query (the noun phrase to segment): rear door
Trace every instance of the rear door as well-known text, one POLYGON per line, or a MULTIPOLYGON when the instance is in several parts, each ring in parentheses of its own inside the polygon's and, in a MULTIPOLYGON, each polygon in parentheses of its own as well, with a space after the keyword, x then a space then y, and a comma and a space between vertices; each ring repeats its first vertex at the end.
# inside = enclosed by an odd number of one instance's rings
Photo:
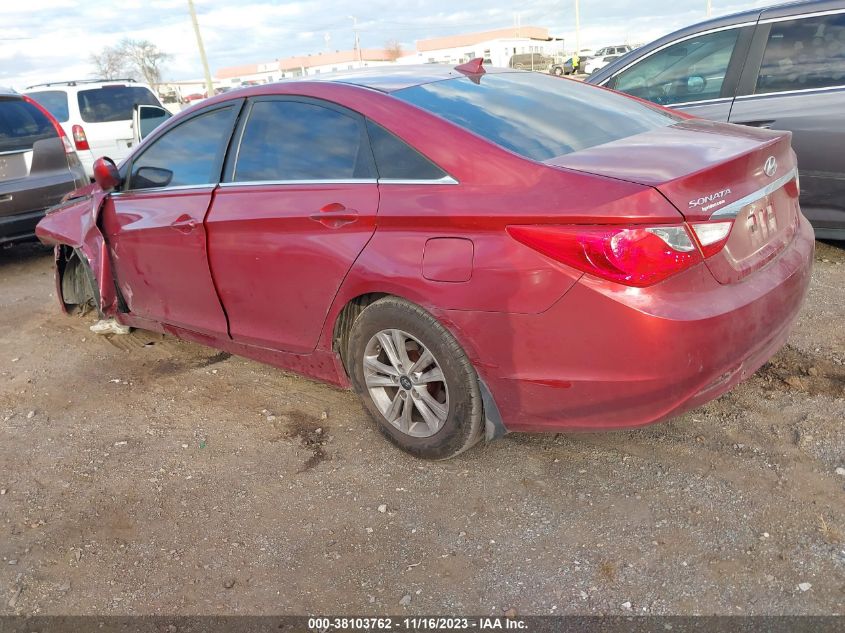
POLYGON ((161 106, 154 94, 145 86, 117 84, 108 84, 100 87, 80 88, 76 94, 81 120, 81 126, 94 157, 108 156, 118 162, 127 155, 134 143, 132 126, 133 108, 136 104, 161 106))
POLYGON ((326 101, 286 97, 263 97, 249 101, 247 115, 242 118, 239 141, 229 156, 238 158, 227 166, 226 182, 222 184, 208 217, 209 259, 222 303, 228 315, 232 339, 250 344, 302 354, 314 350, 329 309, 345 275, 374 232, 379 192, 363 117, 326 101))
POLYGON ((34 105, 16 96, 5 98, 0 95, 0 221, 24 213, 40 211, 58 202, 64 194, 74 187, 73 177, 69 170, 64 144, 49 119, 34 105))
POLYGON ((803 16, 781 16, 772 11, 763 13, 740 85, 740 90, 731 114, 729 122, 792 132, 800 175, 802 209, 818 230, 845 228, 845 80, 845 10, 841 8, 837 11, 803 16))
POLYGON ((633 61, 610 79, 606 86, 661 105, 681 109, 695 116, 724 122, 728 120, 736 91, 736 87, 753 33, 754 26, 736 25, 694 34, 669 43, 633 61))

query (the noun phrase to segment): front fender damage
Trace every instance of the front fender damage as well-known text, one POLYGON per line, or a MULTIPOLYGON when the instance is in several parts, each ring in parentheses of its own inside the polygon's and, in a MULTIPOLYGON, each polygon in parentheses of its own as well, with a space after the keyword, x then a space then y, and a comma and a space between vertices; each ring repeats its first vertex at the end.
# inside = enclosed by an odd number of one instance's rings
POLYGON ((55 279, 58 298, 63 311, 67 312, 67 307, 78 303, 78 298, 72 289, 79 286, 72 280, 63 284, 63 277, 75 255, 85 263, 93 276, 93 295, 101 315, 112 316, 116 313, 118 304, 111 264, 106 243, 99 225, 99 219, 107 194, 94 184, 74 193, 79 194, 50 209, 36 227, 36 235, 43 244, 55 246, 55 279))

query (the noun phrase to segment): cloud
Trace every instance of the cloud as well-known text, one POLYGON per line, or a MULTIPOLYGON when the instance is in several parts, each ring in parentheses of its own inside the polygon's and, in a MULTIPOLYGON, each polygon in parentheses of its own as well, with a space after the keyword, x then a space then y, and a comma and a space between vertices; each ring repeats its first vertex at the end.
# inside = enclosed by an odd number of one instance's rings
MULTIPOLYGON (((294 55, 353 48, 353 14, 357 19, 363 47, 381 47, 389 40, 398 40, 409 52, 417 39, 511 26, 517 22, 548 27, 553 34, 564 36, 568 48, 575 47, 574 1, 540 0, 527 4, 466 0, 459 5, 451 0, 376 0, 364 4, 350 0, 303 0, 299 2, 256 0, 234 3, 229 0, 194 0, 211 68, 265 62, 294 55)), ((91 77, 90 55, 125 38, 147 39, 172 56, 163 69, 166 79, 200 78, 202 71, 185 0, 118 0, 95 2, 76 0, 25 0, 25 10, 20 2, 0 2, 0 84, 22 88, 33 83, 91 77)), ((612 43, 643 43, 685 25, 704 19, 704 0, 667 3, 662 0, 642 0, 634 4, 626 0, 605 0, 599 3, 581 3, 581 46, 594 48, 612 43)), ((770 3, 729 1, 715 4, 714 14, 722 14, 770 3)))

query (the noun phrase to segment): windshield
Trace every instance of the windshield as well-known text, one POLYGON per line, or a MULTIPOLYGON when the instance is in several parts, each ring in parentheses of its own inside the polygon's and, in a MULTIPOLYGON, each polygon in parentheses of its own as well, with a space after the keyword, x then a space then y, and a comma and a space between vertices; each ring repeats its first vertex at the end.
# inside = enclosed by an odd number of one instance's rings
POLYGON ((541 161, 673 124, 679 120, 674 115, 615 93, 570 80, 533 73, 514 72, 483 75, 479 77, 449 79, 394 91, 392 95, 441 117, 498 145, 530 159, 541 161))
POLYGON ((135 104, 161 106, 149 88, 135 86, 109 85, 101 88, 79 91, 78 100, 81 117, 84 122, 93 123, 124 121, 131 121, 135 104))

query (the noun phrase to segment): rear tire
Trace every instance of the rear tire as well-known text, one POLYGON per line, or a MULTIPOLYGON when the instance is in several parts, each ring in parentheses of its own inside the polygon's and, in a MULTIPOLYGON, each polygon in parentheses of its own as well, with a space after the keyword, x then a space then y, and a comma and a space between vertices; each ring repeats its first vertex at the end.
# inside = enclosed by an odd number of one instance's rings
POLYGON ((366 307, 353 323, 346 352, 346 365, 349 369, 353 386, 381 432, 399 448, 417 457, 436 460, 454 457, 474 445, 481 437, 484 426, 481 395, 476 373, 465 353, 451 333, 420 307, 397 297, 385 297, 366 307))

